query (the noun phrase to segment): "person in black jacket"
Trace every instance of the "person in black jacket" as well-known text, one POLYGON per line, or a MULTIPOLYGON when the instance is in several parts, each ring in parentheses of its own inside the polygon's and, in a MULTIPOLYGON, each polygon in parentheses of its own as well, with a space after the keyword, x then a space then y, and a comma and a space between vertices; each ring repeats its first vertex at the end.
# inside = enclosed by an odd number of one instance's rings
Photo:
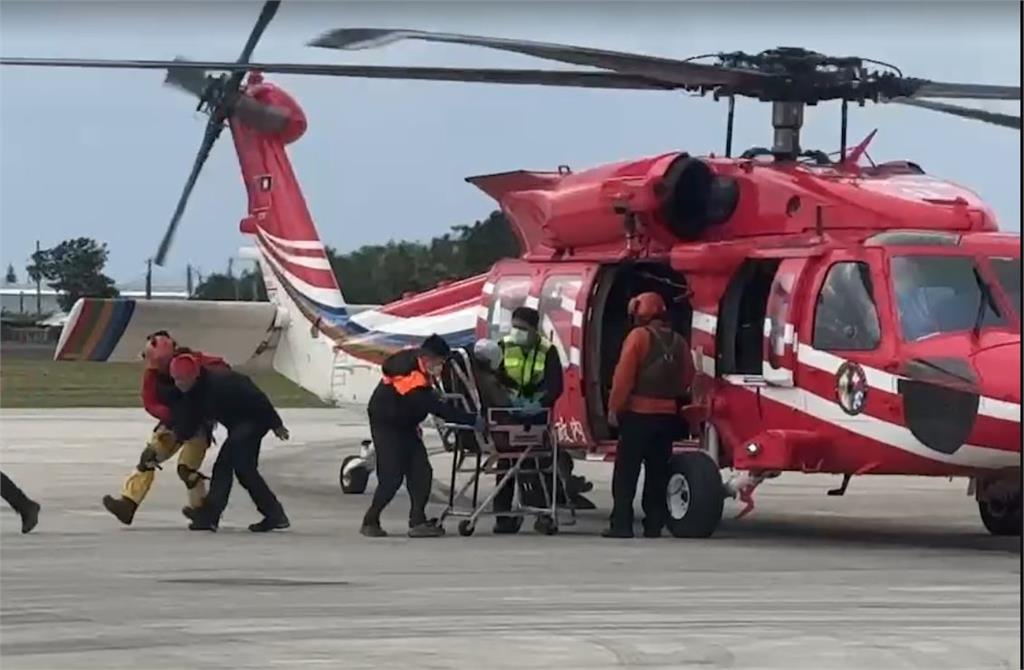
POLYGON ((483 430, 484 420, 478 415, 465 412, 446 404, 435 392, 430 383, 430 378, 439 374, 450 349, 445 340, 435 334, 426 339, 420 348, 402 350, 391 355, 382 363, 382 379, 374 390, 367 407, 371 434, 376 449, 376 471, 378 482, 371 504, 364 516, 360 532, 367 537, 383 537, 388 534, 380 526, 380 515, 396 494, 404 478, 410 498, 409 537, 436 537, 444 534, 443 528, 427 520, 425 510, 429 498, 433 473, 419 427, 428 415, 435 415, 451 423, 473 425, 479 430, 483 430))
POLYGON ((262 438, 270 430, 280 439, 288 440, 289 433, 276 410, 262 390, 245 375, 232 370, 203 368, 193 354, 178 355, 171 361, 170 373, 184 397, 175 405, 172 427, 178 439, 188 439, 210 422, 218 422, 226 428, 228 435, 214 464, 210 487, 202 506, 186 514, 194 521, 189 529, 216 531, 221 516, 227 504, 232 484, 232 472, 246 490, 264 519, 249 526, 249 531, 262 533, 291 526, 282 506, 257 469, 262 438))

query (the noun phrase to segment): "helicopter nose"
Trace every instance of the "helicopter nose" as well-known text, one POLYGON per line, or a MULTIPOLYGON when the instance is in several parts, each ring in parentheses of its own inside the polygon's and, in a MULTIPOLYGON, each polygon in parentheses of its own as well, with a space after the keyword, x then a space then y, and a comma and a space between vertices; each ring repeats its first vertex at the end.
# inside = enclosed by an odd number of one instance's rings
POLYGON ((1021 404, 1021 340, 1019 336, 1015 340, 1007 341, 984 349, 972 355, 972 362, 979 379, 979 385, 982 395, 1009 403, 1021 404))

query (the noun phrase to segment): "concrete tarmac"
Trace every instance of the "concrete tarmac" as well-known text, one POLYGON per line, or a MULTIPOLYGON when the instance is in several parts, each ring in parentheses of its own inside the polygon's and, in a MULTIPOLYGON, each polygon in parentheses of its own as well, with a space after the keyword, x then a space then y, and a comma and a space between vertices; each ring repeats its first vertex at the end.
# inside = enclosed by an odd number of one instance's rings
MULTIPOLYGON (((123 527, 99 505, 103 493, 118 493, 153 423, 139 410, 84 410, 2 410, 0 420, 3 470, 44 506, 38 528, 23 537, 17 515, 4 507, 0 542, 0 665, 4 670, 63 669, 433 668, 599 670, 622 667, 795 669, 868 668, 1020 668, 1020 540, 987 536, 963 481, 899 478, 856 478, 843 498, 825 496, 839 478, 787 474, 759 489, 755 513, 739 521, 727 521, 711 540, 609 540, 598 537, 610 505, 610 465, 577 463, 595 483, 593 497, 600 507, 553 537, 538 536, 527 523, 519 536, 494 536, 485 520, 472 538, 459 537, 452 522, 445 538, 412 540, 404 536, 407 501, 402 492, 384 516, 389 539, 364 539, 357 530, 370 495, 344 496, 338 488, 338 464, 366 433, 360 410, 285 410, 292 442, 266 438, 260 466, 293 520, 289 531, 259 535, 245 530, 259 516, 237 483, 219 534, 189 532, 179 510, 186 498, 172 467, 165 467, 131 527, 123 527)), ((446 480, 444 455, 435 457, 435 477, 446 480)))

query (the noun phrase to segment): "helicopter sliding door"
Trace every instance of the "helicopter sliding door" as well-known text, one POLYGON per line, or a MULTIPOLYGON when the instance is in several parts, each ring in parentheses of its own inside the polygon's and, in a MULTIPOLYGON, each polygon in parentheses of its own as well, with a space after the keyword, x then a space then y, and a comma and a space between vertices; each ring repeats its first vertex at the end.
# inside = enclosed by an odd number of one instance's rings
POLYGON ((808 264, 808 258, 788 258, 781 261, 775 274, 768 298, 764 323, 764 334, 762 368, 762 376, 765 383, 770 386, 790 388, 795 386, 795 372, 797 368, 797 327, 801 313, 801 308, 806 301, 797 292, 800 287, 799 280, 808 264))
POLYGON ((519 306, 537 309, 540 318, 539 329, 542 336, 549 340, 557 353, 563 368, 563 392, 554 409, 555 428, 563 447, 584 446, 592 441, 588 432, 582 385, 582 360, 583 332, 588 296, 599 266, 591 263, 543 263, 509 260, 496 264, 484 289, 483 304, 477 328, 477 335, 498 341, 511 331, 511 313, 519 306))
POLYGON ((809 260, 806 250, 773 250, 766 252, 757 252, 738 268, 720 301, 717 323, 715 373, 725 384, 719 391, 724 401, 714 423, 722 439, 728 444, 740 444, 756 435, 769 425, 777 427, 790 424, 799 404, 797 353, 802 305, 807 302, 805 282, 809 260))

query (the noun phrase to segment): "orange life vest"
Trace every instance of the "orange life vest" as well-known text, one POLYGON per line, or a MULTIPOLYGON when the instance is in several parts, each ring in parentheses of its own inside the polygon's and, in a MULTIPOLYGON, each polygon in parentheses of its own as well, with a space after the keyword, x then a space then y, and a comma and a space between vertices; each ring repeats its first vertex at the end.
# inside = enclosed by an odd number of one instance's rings
POLYGON ((384 375, 382 381, 384 384, 393 386, 399 395, 403 396, 417 389, 430 386, 426 373, 422 369, 422 364, 420 363, 417 370, 404 375, 398 375, 392 376, 384 375))

